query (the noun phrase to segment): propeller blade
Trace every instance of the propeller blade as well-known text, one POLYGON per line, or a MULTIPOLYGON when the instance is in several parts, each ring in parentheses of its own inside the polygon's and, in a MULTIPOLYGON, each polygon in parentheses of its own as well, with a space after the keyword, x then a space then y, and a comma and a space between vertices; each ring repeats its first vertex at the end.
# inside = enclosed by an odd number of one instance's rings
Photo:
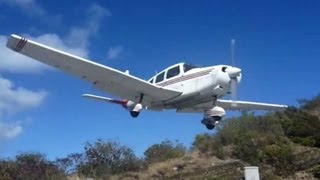
POLYGON ((237 105, 235 101, 237 100, 237 80, 233 78, 231 80, 231 100, 233 101, 232 106, 236 107, 237 105))
POLYGON ((231 56, 232 66, 235 66, 235 39, 231 39, 231 56))

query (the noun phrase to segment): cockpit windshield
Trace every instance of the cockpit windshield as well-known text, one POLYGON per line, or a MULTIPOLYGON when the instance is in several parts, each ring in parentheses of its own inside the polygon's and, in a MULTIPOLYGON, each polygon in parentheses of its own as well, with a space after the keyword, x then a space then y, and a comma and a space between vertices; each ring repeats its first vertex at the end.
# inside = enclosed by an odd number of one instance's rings
POLYGON ((199 68, 197 66, 189 64, 185 64, 183 65, 184 73, 192 69, 197 68, 199 68))

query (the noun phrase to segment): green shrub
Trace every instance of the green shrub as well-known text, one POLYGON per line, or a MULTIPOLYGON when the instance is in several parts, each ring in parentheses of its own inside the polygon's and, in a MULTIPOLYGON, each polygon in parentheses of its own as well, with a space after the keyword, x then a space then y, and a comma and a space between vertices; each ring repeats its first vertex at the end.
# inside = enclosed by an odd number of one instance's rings
POLYGON ((317 117, 306 112, 292 107, 292 108, 287 109, 284 113, 278 113, 279 118, 281 122, 282 127, 286 136, 287 136, 291 139, 296 143, 303 145, 311 146, 316 147, 320 147, 320 131, 319 133, 320 125, 320 119, 317 117))
POLYGON ((262 161, 275 167, 275 172, 279 175, 288 175, 294 173, 294 168, 292 164, 293 156, 292 150, 292 146, 288 143, 281 143, 277 144, 273 144, 265 146, 260 152, 259 159, 263 160, 262 161))
POLYGON ((213 137, 206 133, 204 134, 200 134, 196 135, 195 139, 193 143, 193 145, 192 143, 194 149, 198 149, 200 152, 201 153, 206 154, 212 151, 213 137))
POLYGON ((178 158, 184 156, 186 152, 186 148, 180 143, 174 143, 168 140, 164 140, 166 141, 163 141, 159 144, 155 144, 151 146, 144 152, 145 158, 148 164, 153 163, 166 161, 170 159, 178 158))
POLYGON ((15 159, 12 159, 0 160, 0 179, 8 180, 15 179, 23 179, 27 180, 40 179, 46 180, 53 179, 66 179, 66 174, 57 167, 54 163, 54 162, 47 160, 43 154, 37 153, 23 153, 16 155, 15 159))
POLYGON ((315 178, 320 178, 320 165, 319 165, 312 171, 315 178))

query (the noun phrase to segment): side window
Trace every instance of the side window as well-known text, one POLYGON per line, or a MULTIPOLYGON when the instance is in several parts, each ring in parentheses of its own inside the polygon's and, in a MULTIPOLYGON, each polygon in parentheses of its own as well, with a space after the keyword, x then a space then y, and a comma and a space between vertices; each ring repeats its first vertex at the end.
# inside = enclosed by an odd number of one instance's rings
POLYGON ((167 72, 166 78, 168 79, 172 77, 176 76, 180 74, 180 66, 176 66, 176 67, 169 69, 167 72))
POLYGON ((160 82, 164 80, 164 74, 165 72, 160 73, 162 74, 157 75, 156 79, 156 83, 160 82))
POLYGON ((184 72, 186 72, 192 69, 197 68, 197 66, 186 64, 184 64, 184 72))
POLYGON ((150 81, 149 79, 149 83, 151 83, 152 84, 154 79, 153 77, 150 81))

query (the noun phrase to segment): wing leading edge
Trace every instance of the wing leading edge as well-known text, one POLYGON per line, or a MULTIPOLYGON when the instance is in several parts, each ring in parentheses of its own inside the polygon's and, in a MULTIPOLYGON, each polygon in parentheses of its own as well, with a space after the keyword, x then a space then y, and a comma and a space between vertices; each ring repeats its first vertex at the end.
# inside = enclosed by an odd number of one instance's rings
POLYGON ((179 96, 181 92, 174 90, 153 85, 139 78, 101 64, 76 56, 44 45, 21 37, 16 35, 11 35, 7 43, 7 47, 17 52, 59 69, 65 72, 70 73, 90 82, 99 89, 116 96, 136 102, 140 99, 140 95, 144 94, 144 103, 147 103, 163 101, 179 96))

